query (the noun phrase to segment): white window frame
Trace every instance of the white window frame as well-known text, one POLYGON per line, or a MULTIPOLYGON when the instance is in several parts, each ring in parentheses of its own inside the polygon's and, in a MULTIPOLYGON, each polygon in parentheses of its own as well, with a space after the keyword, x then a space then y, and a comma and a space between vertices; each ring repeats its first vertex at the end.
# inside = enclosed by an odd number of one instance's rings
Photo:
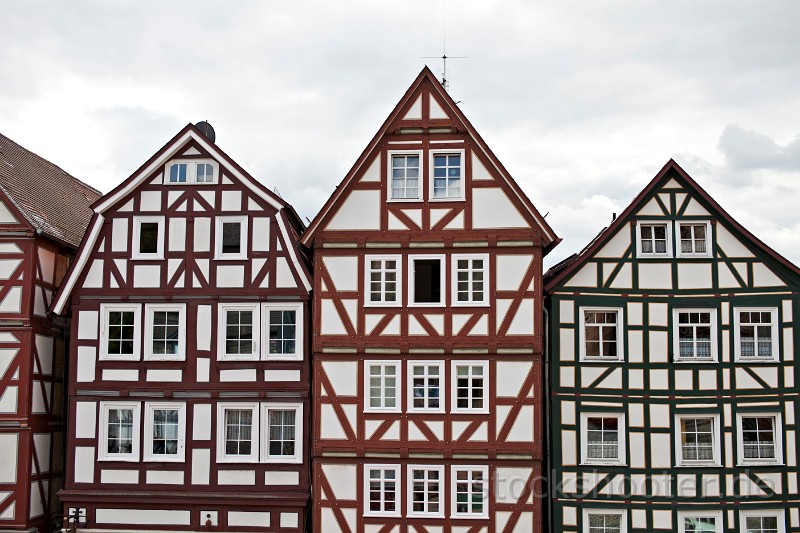
POLYGON ((672 316, 673 320, 672 344, 673 354, 673 359, 675 362, 704 363, 718 363, 718 316, 717 309, 711 308, 673 308, 673 312, 672 316), (679 330, 680 326, 679 317, 679 313, 710 313, 711 344, 710 348, 711 354, 711 358, 683 357, 680 354, 680 339, 679 330))
POLYGON ((402 489, 401 466, 398 464, 365 464, 363 468, 364 493, 363 514, 366 517, 397 517, 401 516, 402 510, 402 489), (369 509, 370 501, 370 482, 369 471, 372 469, 379 469, 383 471, 389 470, 395 472, 395 511, 372 511, 369 509))
MULTIPOLYGON (((456 414, 460 413, 467 414, 489 414, 489 361, 461 360, 455 360, 451 362, 450 388, 451 392, 451 413, 456 414), (483 368, 483 408, 459 408, 457 404, 458 394, 458 380, 457 369, 462 366, 466 366, 473 367, 478 366, 483 368)), ((470 378, 472 377, 470 372, 470 378)))
MULTIPOLYGON (((445 374, 444 361, 425 361, 409 360, 407 363, 407 401, 406 411, 412 413, 441 413, 445 412, 445 408, 447 384, 445 374), (414 376, 413 369, 415 366, 438 367, 439 371, 439 408, 424 408, 414 407, 414 384, 413 386, 414 376)), ((426 369, 426 377, 428 376, 426 369)), ((426 396, 426 404, 428 399, 426 396)))
POLYGON ((402 394, 402 368, 401 361, 397 360, 388 361, 372 360, 364 361, 364 412, 371 413, 378 413, 401 412, 403 399, 402 394), (381 401, 384 406, 386 402, 385 385, 385 374, 384 370, 387 366, 395 368, 395 407, 373 407, 370 405, 371 395, 371 376, 370 369, 373 367, 381 367, 381 401))
POLYGON ((781 413, 776 411, 771 412, 743 412, 737 413, 737 464, 742 466, 763 465, 784 465, 783 448, 783 437, 784 433, 781 413), (744 453, 743 422, 744 418, 773 418, 773 430, 775 457, 774 459, 746 458, 744 453))
POLYGON ((241 216, 220 216, 215 218, 215 260, 242 260, 248 258, 248 251, 247 247, 249 230, 248 229, 248 218, 245 214, 241 216), (240 223, 240 249, 238 253, 223 253, 223 224, 228 223, 234 223, 236 222, 240 223))
POLYGON ((419 202, 423 200, 424 182, 425 169, 424 168, 425 161, 422 150, 389 150, 387 153, 387 202, 396 203, 419 202), (393 170, 393 156, 419 156, 418 194, 416 198, 395 198, 392 196, 393 170))
POLYGON ((136 260, 159 260, 164 258, 165 232, 165 216, 133 216, 133 227, 131 259, 136 260), (141 225, 144 223, 154 223, 158 224, 157 239, 157 253, 141 253, 140 248, 141 225))
MULTIPOLYGON (((464 519, 484 519, 488 518, 490 490, 489 470, 487 465, 453 465, 451 468, 450 490, 451 510, 451 518, 464 519), (483 475, 483 500, 482 513, 457 513, 457 473, 462 471, 471 471, 469 472, 480 471, 483 475)), ((468 483, 472 485, 472 480, 468 483)))
POLYGON ((264 402, 261 407, 262 411, 263 428, 261 456, 264 463, 299 464, 303 462, 304 455, 303 450, 304 435, 303 434, 303 403, 284 403, 264 402), (293 455, 272 455, 269 453, 270 435, 270 419, 269 414, 270 410, 295 411, 295 437, 294 441, 295 451, 293 455))
POLYGON ((447 300, 447 291, 446 278, 447 264, 445 254, 416 254, 408 256, 408 267, 409 271, 408 276, 408 307, 445 307, 447 300), (440 260, 440 302, 416 302, 414 293, 415 291, 415 272, 414 265, 416 260, 440 260))
POLYGON ((451 305, 457 307, 485 307, 489 306, 489 283, 491 279, 490 274, 490 267, 489 254, 453 254, 450 259, 451 263, 451 305), (458 260, 468 260, 470 263, 469 273, 470 271, 470 278, 468 282, 470 286, 468 293, 469 299, 466 301, 458 301, 458 260), (471 260, 482 260, 484 266, 483 271, 483 298, 480 302, 473 299, 473 295, 471 273, 474 272, 471 268, 471 260))
POLYGON ((430 149, 428 155, 428 200, 432 202, 443 202, 464 201, 466 190, 466 174, 465 149, 430 149), (436 198, 434 195, 434 157, 438 155, 460 155, 460 182, 461 184, 459 196, 449 196, 436 198))
POLYGON ((678 529, 679 533, 686 533, 684 519, 688 517, 705 518, 715 518, 715 525, 716 533, 723 533, 723 523, 722 525, 723 515, 722 511, 703 511, 699 510, 697 511, 678 511, 678 529))
POLYGON ((200 185, 210 185, 219 183, 220 176, 219 165, 214 159, 175 159, 168 162, 165 166, 163 178, 163 184, 171 186, 200 185), (197 164, 210 164, 214 169, 214 180, 209 182, 197 182, 197 164), (186 182, 170 182, 171 167, 177 164, 187 164, 186 182))
POLYGON ((778 526, 777 533, 786 533, 786 526, 785 513, 783 509, 761 509, 757 510, 739 510, 740 532, 744 533, 748 532, 746 525, 746 518, 773 517, 777 519, 778 526))
POLYGON ((144 456, 143 460, 147 462, 185 462, 186 426, 186 404, 182 402, 149 402, 145 404, 144 449, 144 456), (153 411, 157 409, 174 409, 178 411, 178 452, 175 456, 156 454, 152 453, 152 447, 154 438, 153 431, 153 411))
POLYGON ((402 305, 403 289, 403 264, 401 255, 366 255, 364 261, 365 272, 364 281, 364 307, 397 307, 402 305), (396 302, 391 302, 386 301, 385 282, 383 278, 383 273, 387 272, 384 266, 386 260, 394 260, 397 267, 395 271, 396 285, 396 302), (380 295, 381 293, 381 301, 371 301, 371 275, 373 271, 371 267, 371 261, 381 261, 381 267, 380 271, 382 275, 380 295))
MULTIPOLYGON (((677 222, 677 228, 675 240, 676 244, 676 253, 677 257, 686 258, 707 258, 711 257, 711 225, 710 221, 705 221, 699 220, 697 221, 686 220, 677 222), (681 228, 684 226, 705 226, 705 238, 706 252, 704 253, 688 252, 682 252, 681 240, 681 228)), ((694 237, 692 247, 694 248, 694 237)), ((694 232, 692 229, 692 235, 694 232)))
POLYGON ((134 361, 140 360, 141 354, 141 304, 135 303, 130 303, 110 304, 100 304, 100 311, 99 360, 134 361), (133 354, 120 355, 108 353, 108 325, 109 313, 114 311, 129 312, 134 312, 133 350, 133 354))
MULTIPOLYGON (((445 514, 445 489, 446 483, 444 466, 440 465, 429 465, 407 464, 406 486, 406 503, 407 501, 406 515, 412 517, 444 518, 445 514), (439 512, 422 512, 413 510, 414 479, 412 473, 416 470, 421 470, 429 472, 438 472, 439 476, 439 512)), ((426 485, 424 493, 426 497, 426 508, 428 504, 427 497, 430 493, 427 486, 428 480, 425 480, 426 485)))
POLYGON ((262 350, 261 358, 264 360, 277 361, 301 361, 304 357, 304 321, 303 306, 302 302, 271 302, 267 303, 263 303, 261 309, 261 319, 263 323, 261 327, 261 343, 262 350), (269 353, 270 339, 270 311, 295 311, 295 354, 273 354, 269 353))
POLYGON ((260 406, 258 402, 221 402, 217 404, 217 461, 221 463, 258 463, 260 450, 260 430, 259 428, 260 406), (229 410, 250 410, 252 413, 252 418, 253 424, 251 430, 252 439, 251 446, 251 453, 248 455, 227 455, 225 446, 226 440, 226 418, 225 413, 229 410))
POLYGON ((620 533, 627 533, 627 510, 601 508, 583 508, 583 526, 582 533, 590 533, 589 520, 590 515, 618 515, 621 517, 620 524, 620 533))
POLYGON ((624 362, 625 358, 624 327, 624 310, 620 307, 605 307, 583 306, 579 308, 579 353, 580 361, 591 362, 604 362, 609 363, 620 362, 624 362), (585 311, 594 312, 612 312, 617 314, 617 333, 617 357, 613 358, 601 356, 586 356, 586 330, 585 311))
POLYGON ((218 307, 217 326, 218 346, 217 359, 223 361, 252 361, 259 360, 259 344, 261 337, 260 329, 261 325, 260 311, 261 307, 258 303, 220 303, 218 307), (252 311, 253 315, 252 333, 253 341, 253 350, 251 354, 228 354, 226 351, 226 339, 227 311, 252 311))
POLYGON ((145 304, 145 336, 144 359, 156 361, 184 361, 186 358, 186 304, 145 304), (158 311, 177 311, 179 314, 179 320, 178 355, 157 354, 153 354, 153 314, 158 311))
POLYGON ((761 362, 768 363, 773 363, 780 360, 780 356, 779 313, 777 307, 756 307, 742 306, 740 307, 734 307, 734 359, 738 362, 757 363, 761 362), (767 312, 771 313, 772 356, 768 358, 756 356, 743 356, 741 348, 741 333, 740 312, 759 312, 763 313, 767 312))
POLYGON ((675 415, 675 458, 677 467, 718 467, 722 466, 721 459, 721 437, 720 418, 718 414, 696 413, 681 413, 675 415), (681 422, 685 419, 712 419, 712 439, 713 437, 712 449, 714 456, 712 460, 684 460, 682 452, 682 426, 681 422))
POLYGON ((673 225, 671 221, 663 220, 638 220, 636 227, 636 254, 637 258, 673 258, 673 239, 672 235, 673 225), (658 225, 664 225, 666 228, 666 253, 658 253, 654 252, 650 253, 643 252, 642 247, 642 226, 655 226, 658 225))
POLYGON ((100 413, 99 419, 100 427, 98 433, 99 437, 98 442, 98 461, 139 462, 140 454, 141 430, 141 402, 133 402, 107 401, 109 402, 101 402, 99 407, 100 413), (112 409, 130 409, 133 413, 132 428, 132 452, 128 454, 109 453, 107 450, 108 434, 108 412, 112 409))
POLYGON ((615 412, 583 412, 580 417, 581 425, 581 464, 586 465, 617 465, 622 466, 627 464, 626 448, 627 436, 626 418, 623 413, 615 412), (617 459, 590 458, 588 451, 588 418, 616 418, 618 421, 618 455, 617 459))

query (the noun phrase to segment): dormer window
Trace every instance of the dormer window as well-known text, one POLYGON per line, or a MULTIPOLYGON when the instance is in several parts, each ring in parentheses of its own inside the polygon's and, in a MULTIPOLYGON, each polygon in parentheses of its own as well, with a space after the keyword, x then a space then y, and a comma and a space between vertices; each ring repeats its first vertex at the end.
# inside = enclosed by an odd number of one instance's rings
POLYGON ((218 169, 218 163, 208 160, 176 160, 167 164, 164 183, 176 185, 183 184, 210 184, 217 183, 218 169))

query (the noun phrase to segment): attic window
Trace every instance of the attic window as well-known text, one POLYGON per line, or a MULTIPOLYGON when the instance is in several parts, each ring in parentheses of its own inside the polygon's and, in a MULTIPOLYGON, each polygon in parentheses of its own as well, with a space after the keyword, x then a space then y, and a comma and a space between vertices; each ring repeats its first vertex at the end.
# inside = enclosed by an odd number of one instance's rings
POLYGON ((641 222, 637 224, 638 242, 638 257, 672 257, 671 234, 670 225, 666 223, 657 223, 641 222))
POLYGON ((432 199, 437 200, 464 200, 464 150, 456 150, 458 151, 439 152, 431 151, 431 158, 432 190, 433 192, 432 199))
POLYGON ((218 165, 214 160, 175 160, 167 164, 164 181, 165 184, 174 185, 199 184, 206 184, 217 183, 218 169, 218 165))

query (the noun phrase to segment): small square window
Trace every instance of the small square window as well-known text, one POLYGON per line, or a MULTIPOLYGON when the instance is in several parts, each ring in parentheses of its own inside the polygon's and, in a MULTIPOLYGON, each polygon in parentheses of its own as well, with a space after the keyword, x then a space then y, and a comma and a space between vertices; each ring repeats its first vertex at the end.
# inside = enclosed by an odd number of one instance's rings
POLYGON ((402 269, 400 256, 366 256, 365 261, 367 276, 365 291, 365 306, 397 306, 401 304, 401 287, 402 269))
POLYGON ((779 360, 778 317, 778 308, 734 308, 734 352, 736 361, 761 362, 773 362, 779 360))
POLYGON ((739 413, 737 417, 739 426, 738 437, 738 446, 739 464, 745 465, 762 464, 783 464, 782 447, 782 427, 781 416, 775 413, 767 414, 739 413))
POLYGON ((389 200, 419 200, 421 196, 420 193, 420 177, 421 173, 420 160, 421 162, 420 152, 389 152, 390 165, 390 183, 389 200))
POLYGON ((488 466, 453 466, 451 470, 451 494, 452 508, 451 517, 456 518, 488 518, 488 500, 489 492, 488 466))
POLYGON ((218 358, 222 360, 259 360, 258 343, 260 329, 260 308, 258 304, 220 304, 218 309, 219 337, 218 358))
POLYGON ((453 392, 452 403, 452 410, 455 414, 459 412, 468 413, 488 413, 488 388, 489 378, 488 374, 489 368, 488 361, 453 361, 452 366, 452 372, 451 379, 456 381, 451 387, 453 392))
POLYGON ((678 223, 679 238, 678 257, 710 257, 710 223, 706 222, 694 222, 690 223, 678 223))
POLYGON ((188 163, 172 163, 169 168, 169 179, 168 177, 170 183, 187 183, 187 177, 188 163))
POLYGON ((100 360, 139 360, 140 356, 141 322, 140 320, 141 308, 140 304, 101 304, 100 355, 100 360))
POLYGON ((678 518, 679 533, 722 533, 722 512, 713 512, 691 511, 682 512, 678 511, 678 518))
POLYGON ((139 461, 140 425, 140 404, 136 402, 100 402, 100 436, 98 450, 98 460, 117 461, 139 461))
POLYGON ((582 431, 581 435, 582 441, 582 463, 587 464, 605 464, 622 465, 626 463, 625 450, 626 435, 624 415, 617 413, 583 413, 581 417, 582 431))
POLYGON ((170 462, 182 462, 185 458, 185 431, 186 427, 185 410, 185 404, 179 403, 148 403, 146 420, 145 461, 170 462))
POLYGON ((444 499, 443 494, 444 482, 444 467, 440 466, 416 465, 409 465, 407 472, 407 489, 408 493, 407 500, 407 512, 408 516, 444 517, 444 499))
POLYGON ((637 224, 638 242, 638 257, 671 257, 671 235, 669 223, 658 223, 640 222, 637 224))
POLYGON ((151 360, 185 360, 186 352, 186 331, 185 304, 146 304, 145 309, 146 317, 145 358, 151 360))
POLYGON ((303 455, 302 442, 302 404, 294 403, 290 404, 264 403, 263 408, 263 419, 266 426, 264 439, 265 447, 262 453, 265 462, 276 463, 301 463, 303 455))
POLYGON ((717 362, 717 311, 713 309, 673 309, 673 343, 674 357, 676 361, 717 362))
POLYGON ((400 499, 401 479, 399 465, 364 465, 364 489, 365 493, 364 502, 364 516, 400 516, 400 499))
POLYGON ((215 170, 213 165, 208 163, 196 163, 196 183, 215 183, 215 170))
POLYGON ((409 400, 408 411, 443 412, 444 404, 441 393, 445 385, 444 381, 443 362, 408 361, 409 374, 408 378, 409 400))
POLYGON ((581 308, 580 341, 581 359, 587 361, 622 361, 624 355, 622 329, 622 309, 606 308, 581 308))
POLYGON ((710 416, 690 415, 680 415, 676 416, 677 462, 678 466, 720 466, 720 450, 718 417, 714 415, 710 416))
POLYGON ((600 509, 584 509, 584 521, 583 533, 625 533, 627 529, 626 515, 624 511, 600 509))
POLYGON ((262 307, 262 315, 265 321, 263 331, 265 337, 262 341, 262 346, 266 346, 266 353, 262 354, 262 359, 277 360, 301 360, 303 356, 303 309, 302 304, 290 304, 264 303, 262 307))
POLYGON ((439 306, 443 304, 444 271, 443 266, 444 258, 441 256, 410 256, 411 274, 410 301, 412 305, 425 306, 439 306))
POLYGON ((216 250, 216 259, 247 259, 247 240, 248 230, 247 217, 217 217, 216 250))
POLYGON ((134 217, 133 221, 134 225, 133 232, 133 246, 132 259, 163 259, 164 247, 164 217, 134 217))
POLYGON ((759 510, 740 511, 740 521, 741 533, 786 533, 786 522, 783 510, 772 509, 772 510, 759 509, 759 510))
POLYGON ((365 371, 365 389, 367 393, 364 405, 365 412, 400 412, 401 371, 399 361, 366 361, 364 365, 365 371))
POLYGON ((488 271, 489 261, 488 255, 484 254, 476 256, 468 256, 456 255, 452 256, 453 284, 453 305, 464 305, 468 306, 483 305, 488 305, 488 287, 489 275, 488 271))
POLYGON ((432 199, 437 200, 460 200, 464 198, 464 180, 463 182, 464 168, 463 164, 464 156, 464 151, 448 152, 443 152, 431 151, 432 188, 433 192, 432 199))

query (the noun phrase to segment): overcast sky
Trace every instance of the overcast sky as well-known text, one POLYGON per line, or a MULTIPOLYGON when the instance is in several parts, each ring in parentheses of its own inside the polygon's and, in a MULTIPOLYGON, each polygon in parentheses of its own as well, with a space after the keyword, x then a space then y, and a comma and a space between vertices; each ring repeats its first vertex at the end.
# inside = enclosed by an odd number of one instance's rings
MULTIPOLYGON (((450 94, 539 209, 564 241, 548 258, 548 265, 583 247, 615 213, 619 213, 672 156, 740 222, 789 259, 800 263, 800 1, 557 1, 446 0, 447 54, 469 58, 449 61, 450 94)), ((302 216, 312 219, 426 62, 438 74, 442 61, 420 58, 443 54, 443 0, 366 1, 146 0, 3 0, 0 39, 0 132, 104 192, 123 180, 187 123, 206 119, 216 128, 218 145, 247 170, 294 205, 302 216)))

